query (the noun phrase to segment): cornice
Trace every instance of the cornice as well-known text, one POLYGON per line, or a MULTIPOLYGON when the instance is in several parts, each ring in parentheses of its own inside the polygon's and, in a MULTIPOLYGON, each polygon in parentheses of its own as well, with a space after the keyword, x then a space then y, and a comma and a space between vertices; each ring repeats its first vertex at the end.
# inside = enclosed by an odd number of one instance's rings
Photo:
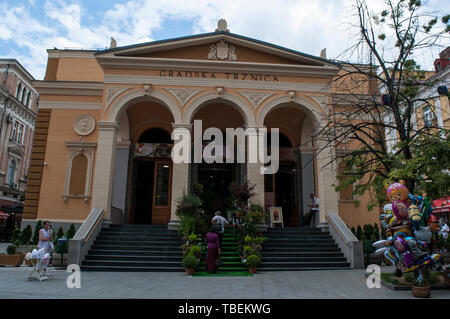
POLYGON ((303 76, 314 77, 331 78, 336 75, 339 69, 333 66, 319 66, 307 65, 259 63, 249 62, 197 60, 160 58, 113 56, 97 56, 98 63, 104 68, 129 69, 171 70, 190 71, 219 72, 228 72, 232 73, 239 69, 239 72, 258 73, 293 76, 303 76))
POLYGON ((67 81, 32 81, 34 88, 38 91, 40 95, 46 94, 53 95, 71 95, 94 96, 103 96, 104 82, 89 82, 67 81))

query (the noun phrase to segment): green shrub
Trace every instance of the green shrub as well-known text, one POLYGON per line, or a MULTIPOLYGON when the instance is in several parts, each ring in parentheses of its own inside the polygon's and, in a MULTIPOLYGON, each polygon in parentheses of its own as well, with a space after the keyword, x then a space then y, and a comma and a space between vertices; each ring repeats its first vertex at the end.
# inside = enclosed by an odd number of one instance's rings
POLYGON ((200 246, 194 245, 193 247, 192 245, 189 255, 198 257, 201 256, 201 250, 200 246))
POLYGON ((58 239, 64 237, 64 231, 62 227, 59 227, 58 231, 57 232, 56 236, 53 237, 54 245, 58 245, 57 244, 58 239))
POLYGON ((190 243, 196 243, 198 239, 197 235, 193 233, 190 234, 192 235, 189 235, 188 239, 190 243))
POLYGON ((192 268, 196 269, 198 267, 199 263, 199 259, 193 256, 187 256, 183 259, 182 264, 185 268, 192 268))
POLYGON ((16 226, 14 230, 12 235, 12 239, 11 240, 14 245, 20 245, 21 243, 21 233, 20 228, 16 226))
POLYGON ((362 229, 360 225, 357 226, 356 235, 357 239, 361 241, 361 236, 362 238, 363 233, 362 229))
POLYGON ((38 220, 37 224, 36 224, 32 240, 32 244, 35 245, 37 245, 39 240, 39 232, 42 227, 42 221, 40 220, 38 220))
POLYGON ((254 254, 247 257, 246 262, 247 266, 252 267, 257 267, 261 262, 261 258, 259 256, 254 254))
POLYGON ((244 246, 244 252, 243 250, 244 256, 248 256, 256 254, 255 250, 250 246, 244 246))
POLYGON ((246 243, 251 243, 252 241, 252 237, 250 235, 246 235, 248 236, 245 236, 244 241, 246 243))
POLYGON ((8 255, 15 254, 16 252, 16 246, 14 245, 9 245, 6 250, 6 252, 8 255))
POLYGON ((372 238, 373 232, 373 228, 371 224, 367 224, 363 226, 363 232, 366 239, 368 239, 372 238))
POLYGON ((75 235, 76 231, 74 224, 71 224, 67 232, 66 236, 67 240, 68 240, 72 239, 75 235))
POLYGON ((356 230, 354 226, 351 227, 351 231, 356 237, 356 230))
POLYGON ((27 245, 30 243, 32 236, 32 230, 31 225, 28 225, 22 230, 20 238, 20 243, 23 245, 27 245))

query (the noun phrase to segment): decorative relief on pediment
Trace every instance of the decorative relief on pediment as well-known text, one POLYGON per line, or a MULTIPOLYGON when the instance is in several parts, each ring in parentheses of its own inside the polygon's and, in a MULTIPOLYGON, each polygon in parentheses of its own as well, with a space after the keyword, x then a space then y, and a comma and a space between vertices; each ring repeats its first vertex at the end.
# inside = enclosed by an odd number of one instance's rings
POLYGON ((216 43, 211 45, 210 47, 210 51, 208 54, 207 58, 210 60, 222 60, 237 61, 236 47, 235 46, 230 44, 224 40, 221 40, 216 43))
POLYGON ((107 109, 109 105, 118 95, 127 90, 131 88, 129 87, 109 87, 107 88, 106 105, 106 109, 107 109))
POLYGON ((166 88, 166 90, 175 96, 181 105, 182 106, 191 98, 198 93, 205 91, 203 90, 184 89, 166 88))
POLYGON ((243 95, 252 103, 256 110, 260 104, 266 99, 271 96, 275 94, 274 93, 258 92, 239 92, 243 95))

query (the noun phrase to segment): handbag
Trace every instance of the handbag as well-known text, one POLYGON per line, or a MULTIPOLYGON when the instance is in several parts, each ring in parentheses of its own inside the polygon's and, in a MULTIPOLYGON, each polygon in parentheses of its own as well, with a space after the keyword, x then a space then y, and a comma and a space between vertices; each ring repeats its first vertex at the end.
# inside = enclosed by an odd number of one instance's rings
POLYGON ((216 261, 216 266, 222 266, 223 264, 222 258, 219 254, 219 256, 216 261))

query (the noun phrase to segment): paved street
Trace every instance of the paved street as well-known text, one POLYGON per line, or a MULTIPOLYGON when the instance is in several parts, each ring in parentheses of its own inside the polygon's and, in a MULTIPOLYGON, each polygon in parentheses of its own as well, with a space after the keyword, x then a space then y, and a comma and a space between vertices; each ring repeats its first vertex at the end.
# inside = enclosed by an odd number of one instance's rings
MULTIPOLYGON (((252 277, 195 277, 187 276, 183 273, 119 272, 81 272, 81 289, 69 289, 66 285, 66 280, 69 274, 63 270, 50 269, 48 281, 26 281, 27 276, 32 268, 26 267, 0 267, 0 298, 148 298, 161 298, 166 299, 181 298, 220 298, 224 299, 237 298, 249 299, 280 298, 375 298, 413 298, 410 291, 395 291, 383 286, 378 289, 370 289, 366 287, 365 270, 312 271, 306 272, 271 272, 259 273, 252 277)), ((450 291, 446 290, 432 291, 432 299, 450 299, 450 291)))

